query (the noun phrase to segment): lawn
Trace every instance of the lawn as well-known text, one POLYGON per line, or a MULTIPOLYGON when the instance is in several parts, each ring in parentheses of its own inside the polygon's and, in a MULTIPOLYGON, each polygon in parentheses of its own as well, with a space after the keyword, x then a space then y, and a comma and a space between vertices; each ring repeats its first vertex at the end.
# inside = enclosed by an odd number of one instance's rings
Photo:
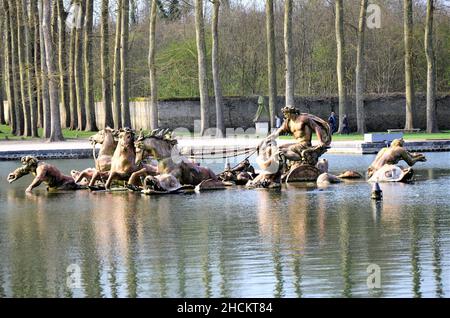
MULTIPOLYGON (((430 134, 424 133, 416 133, 404 134, 404 140, 423 140, 450 139, 450 131, 446 130, 439 133, 430 134)), ((0 140, 6 140, 4 139, 15 140, 37 140, 42 138, 35 138, 27 137, 15 136, 11 134, 9 126, 4 125, 0 125, 0 140)), ((67 129, 63 129, 63 134, 64 138, 69 139, 85 139, 94 134, 94 132, 76 131, 71 130, 67 129)), ((333 134, 332 141, 360 141, 364 140, 364 136, 362 134, 352 133, 348 135, 333 134)), ((280 139, 292 139, 292 136, 281 136, 280 139)), ((187 136, 189 134, 177 133, 179 135, 187 136)), ((42 129, 39 129, 39 135, 42 136, 42 129)), ((314 134, 313 141, 316 137, 314 134)))
MULTIPOLYGON (((38 140, 43 138, 35 138, 18 136, 12 135, 10 131, 11 131, 10 127, 6 125, 0 125, 0 140, 7 140, 5 139, 14 140, 38 140)), ((69 139, 85 139, 96 133, 91 132, 79 131, 75 131, 67 129, 63 129, 63 134, 64 138, 69 139)), ((38 132, 39 136, 42 136, 42 131, 44 131, 40 128, 39 127, 38 132)))
MULTIPOLYGON (((438 139, 440 140, 445 139, 450 140, 450 131, 440 131, 442 132, 430 134, 426 133, 412 133, 404 134, 403 138, 406 140, 434 140, 438 139)), ((364 136, 362 134, 352 133, 348 135, 339 134, 335 134, 331 137, 333 141, 360 141, 364 140, 364 136)), ((281 136, 280 139, 292 139, 292 136, 281 136)), ((316 136, 314 136, 312 140, 316 140, 316 136)))

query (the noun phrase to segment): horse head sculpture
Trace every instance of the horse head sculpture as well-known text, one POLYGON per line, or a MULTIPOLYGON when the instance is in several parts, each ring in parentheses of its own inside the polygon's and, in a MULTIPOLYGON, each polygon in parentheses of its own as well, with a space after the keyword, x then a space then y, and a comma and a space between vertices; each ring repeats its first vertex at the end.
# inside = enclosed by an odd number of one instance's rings
POLYGON ((137 158, 141 160, 145 159, 145 156, 151 156, 158 160, 168 158, 172 155, 173 148, 178 144, 177 140, 172 138, 172 131, 169 129, 157 129, 152 131, 149 135, 145 136, 142 131, 138 137, 135 143, 136 151, 139 158, 137 158))

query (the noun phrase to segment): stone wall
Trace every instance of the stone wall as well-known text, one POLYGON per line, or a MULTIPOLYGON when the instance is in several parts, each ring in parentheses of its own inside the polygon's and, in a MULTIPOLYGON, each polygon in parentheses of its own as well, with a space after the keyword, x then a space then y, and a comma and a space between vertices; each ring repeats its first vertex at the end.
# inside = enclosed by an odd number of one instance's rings
MULTIPOLYGON (((385 131, 389 129, 398 129, 404 127, 405 113, 405 101, 404 94, 390 94, 386 95, 368 95, 365 100, 365 112, 367 131, 385 131)), ((192 131, 194 127, 194 121, 200 119, 199 99, 187 99, 159 101, 160 126, 174 129, 184 127, 192 131)), ((229 128, 241 128, 246 129, 254 126, 253 119, 256 113, 258 96, 252 97, 232 97, 224 98, 224 114, 225 126, 229 128)), ((296 105, 302 112, 312 113, 326 120, 332 110, 338 113, 338 99, 335 95, 331 97, 295 97, 296 105)), ((149 103, 145 102, 130 102, 130 109, 133 128, 140 129, 149 129, 148 115, 149 111, 149 103)), ((445 95, 439 95, 437 101, 438 122, 440 130, 450 130, 450 94, 445 95)), ((415 115, 415 128, 426 129, 426 104, 425 95, 417 93, 415 115)), ((349 121, 352 131, 356 130, 356 117, 354 100, 349 100, 348 113, 349 121)), ((100 128, 104 127, 103 114, 103 104, 99 101, 96 105, 97 122, 100 128)), ((215 115, 214 98, 210 100, 210 123, 215 123, 215 115)), ((277 102, 277 111, 280 117, 280 110, 284 105, 284 97, 278 97, 277 102)), ((266 106, 269 101, 266 97, 266 106)))
MULTIPOLYGON (((391 94, 387 95, 368 95, 365 100, 365 112, 367 131, 385 131, 389 129, 400 129, 404 127, 405 113, 405 101, 404 94, 391 94)), ((191 99, 189 100, 159 101, 160 126, 172 128, 183 127, 194 130, 194 120, 200 119, 199 99, 191 99)), ((234 97, 224 98, 224 114, 225 126, 231 128, 241 128, 246 129, 254 126, 253 119, 256 113, 258 96, 252 97, 234 97)), ((331 97, 295 97, 296 105, 301 111, 314 114, 322 118, 327 119, 332 110, 338 113, 338 99, 335 95, 331 97)), ((438 122, 440 130, 450 130, 450 95, 439 95, 437 102, 438 122)), ((147 102, 132 102, 131 107, 132 122, 134 127, 148 129, 147 115, 149 111, 147 102)), ((424 94, 418 94, 416 99, 415 128, 426 129, 426 100, 424 94)), ((352 130, 356 130, 356 118, 354 101, 350 99, 348 107, 349 122, 352 130)), ((215 123, 215 115, 214 98, 210 102, 210 122, 215 123)), ((281 116, 280 110, 284 105, 284 97, 278 97, 277 102, 277 113, 281 116)), ((97 103, 96 107, 98 118, 102 118, 102 103, 97 103)), ((104 127, 100 119, 99 126, 104 127)), ((266 97, 266 106, 269 101, 266 97)))

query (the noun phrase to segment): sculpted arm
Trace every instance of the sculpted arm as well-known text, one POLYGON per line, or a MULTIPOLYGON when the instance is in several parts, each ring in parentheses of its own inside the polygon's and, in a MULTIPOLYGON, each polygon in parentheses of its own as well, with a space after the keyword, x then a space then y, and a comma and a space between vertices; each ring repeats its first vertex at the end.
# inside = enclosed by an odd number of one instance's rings
POLYGON ((421 162, 426 161, 426 159, 424 155, 420 154, 412 154, 405 149, 403 149, 401 153, 401 156, 404 161, 410 166, 413 166, 416 162, 423 161, 421 162))
POLYGON ((265 138, 268 139, 276 139, 280 134, 285 132, 285 128, 284 125, 285 127, 284 123, 283 125, 271 134, 265 138))
POLYGON ((31 193, 33 189, 37 187, 45 180, 45 176, 47 171, 47 169, 44 165, 43 167, 38 167, 36 171, 36 176, 26 190, 27 193, 31 193))

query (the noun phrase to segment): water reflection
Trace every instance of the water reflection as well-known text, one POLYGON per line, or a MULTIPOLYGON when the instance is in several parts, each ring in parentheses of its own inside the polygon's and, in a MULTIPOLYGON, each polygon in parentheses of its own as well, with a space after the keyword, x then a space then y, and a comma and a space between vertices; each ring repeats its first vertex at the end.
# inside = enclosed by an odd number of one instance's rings
POLYGON ((411 240, 411 258, 413 286, 413 293, 414 297, 418 298, 422 296, 421 290, 421 274, 419 242, 420 241, 419 222, 417 212, 412 212, 410 224, 412 237, 411 240))
POLYGON ((441 240, 438 216, 438 211, 434 208, 431 214, 431 224, 432 238, 433 260, 433 264, 434 270, 433 268, 436 284, 436 297, 443 298, 444 296, 443 284, 442 279, 442 271, 441 240))
MULTIPOLYGON (((293 297, 398 297, 444 297, 450 286, 448 282, 449 268, 444 256, 450 252, 446 239, 450 234, 450 220, 447 185, 450 180, 450 170, 431 168, 417 171, 418 180, 412 184, 382 184, 383 202, 370 200, 370 185, 364 182, 350 182, 320 190, 310 185, 291 185, 288 191, 253 191, 237 189, 191 195, 152 197, 127 192, 117 193, 90 193, 86 191, 50 194, 40 187, 31 197, 22 193, 29 180, 8 186, 4 181, 4 171, 9 171, 8 163, 0 163, 7 166, 0 171, 0 296, 31 297, 293 297), (366 269, 369 264, 378 264, 382 271, 382 287, 377 290, 368 290, 366 269), (71 263, 81 267, 81 289, 66 287, 67 268, 71 263)), ((65 161, 57 163, 64 168, 65 161)), ((354 168, 355 162, 347 163, 354 168)))
POLYGON ((341 255, 341 265, 342 275, 344 280, 343 295, 345 297, 351 297, 352 295, 351 267, 352 259, 351 254, 350 237, 349 212, 347 206, 341 208, 339 215, 339 236, 341 255))

